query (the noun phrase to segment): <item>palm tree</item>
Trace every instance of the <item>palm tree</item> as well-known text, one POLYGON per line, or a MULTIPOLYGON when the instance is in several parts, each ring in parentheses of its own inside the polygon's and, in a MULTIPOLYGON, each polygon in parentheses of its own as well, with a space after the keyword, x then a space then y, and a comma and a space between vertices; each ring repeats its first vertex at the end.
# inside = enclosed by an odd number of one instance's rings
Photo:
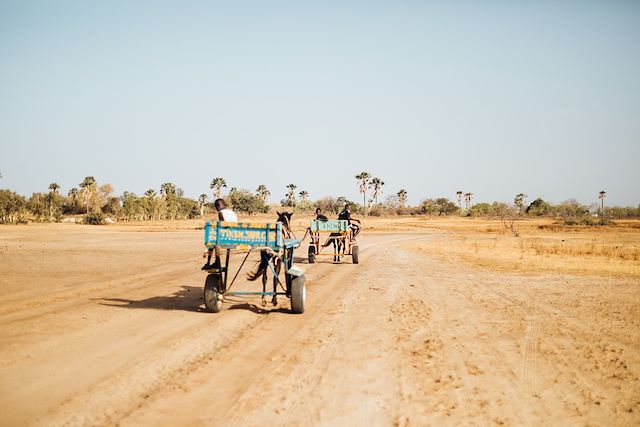
POLYGON ((458 203, 459 209, 462 210, 462 199, 463 193, 462 191, 458 191, 456 192, 456 196, 458 203))
POLYGON ((225 179, 221 177, 216 177, 211 181, 210 185, 210 189, 214 190, 213 191, 213 194, 216 199, 220 198, 222 193, 222 188, 226 188, 227 186, 225 179))
POLYGON ((600 191, 598 197, 600 199, 601 203, 601 214, 603 218, 604 216, 604 200, 606 197, 606 193, 603 189, 603 191, 600 191))
POLYGON ((301 200, 302 203, 305 203, 307 201, 309 194, 307 191, 303 190, 299 193, 299 196, 301 200))
POLYGON ((404 208, 407 200, 407 191, 404 189, 400 189, 397 194, 399 203, 402 208, 404 208))
POLYGON ((204 209, 208 196, 205 194, 201 194, 198 199, 198 201, 200 209, 200 216, 203 217, 204 215, 204 209))
POLYGON ((372 196, 374 200, 376 205, 378 204, 378 196, 382 194, 382 186, 386 185, 385 184, 381 179, 376 177, 377 178, 374 178, 370 181, 369 186, 373 191, 372 196))
POLYGON ((473 194, 469 192, 464 194, 464 197, 466 209, 469 209, 471 206, 473 194))
POLYGON ((87 176, 80 185, 82 195, 86 209, 86 213, 89 213, 89 203, 96 191, 96 179, 92 176, 87 176))
POLYGON ((54 182, 55 183, 51 183, 48 188, 49 188, 49 190, 55 193, 58 193, 59 188, 60 190, 60 185, 54 182))
POLYGON ((289 206, 294 207, 295 205, 295 191, 297 187, 295 184, 290 184, 285 187, 289 190, 288 191, 286 197, 286 205, 289 206))
POLYGON ((366 194, 369 181, 371 177, 370 173, 364 171, 354 177, 358 180, 359 188, 359 192, 363 193, 363 206, 365 210, 365 216, 367 215, 367 211, 366 194))
POLYGON ((257 189, 256 188, 256 193, 266 204, 266 202, 270 195, 270 192, 265 185, 259 185, 257 189))

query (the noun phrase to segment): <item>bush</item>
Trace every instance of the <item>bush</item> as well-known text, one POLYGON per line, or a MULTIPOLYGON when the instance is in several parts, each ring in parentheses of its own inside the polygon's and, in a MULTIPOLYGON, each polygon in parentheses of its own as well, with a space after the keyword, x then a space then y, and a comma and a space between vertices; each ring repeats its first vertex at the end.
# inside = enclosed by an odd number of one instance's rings
POLYGON ((262 198, 246 190, 235 190, 235 189, 229 193, 228 202, 235 211, 246 213, 250 215, 254 213, 268 213, 269 208, 265 203, 262 198))
POLYGON ((105 218, 102 212, 93 212, 95 213, 86 214, 83 218, 83 220, 84 224, 95 225, 104 225, 105 223, 105 218))
POLYGON ((122 213, 122 209, 121 202, 119 197, 109 197, 107 202, 102 208, 102 213, 109 214, 115 217, 119 217, 122 213))
POLYGON ((570 226, 608 226, 615 225, 615 223, 605 218, 600 218, 583 217, 579 218, 568 218, 564 220, 564 224, 570 226))
POLYGON ((459 207, 448 199, 446 198, 438 198, 436 199, 427 199, 422 202, 420 206, 422 213, 431 215, 435 214, 439 216, 452 214, 458 211, 459 207))
POLYGON ((370 216, 379 217, 385 215, 389 214, 388 213, 387 209, 380 205, 376 205, 371 208, 368 212, 370 216))
POLYGON ((526 212, 527 214, 537 216, 543 216, 548 215, 551 211, 551 206, 541 198, 537 198, 527 207, 526 212))
POLYGON ((552 206, 552 213, 556 216, 560 217, 566 220, 569 219, 581 218, 590 215, 589 208, 579 203, 574 199, 570 199, 558 205, 552 206))

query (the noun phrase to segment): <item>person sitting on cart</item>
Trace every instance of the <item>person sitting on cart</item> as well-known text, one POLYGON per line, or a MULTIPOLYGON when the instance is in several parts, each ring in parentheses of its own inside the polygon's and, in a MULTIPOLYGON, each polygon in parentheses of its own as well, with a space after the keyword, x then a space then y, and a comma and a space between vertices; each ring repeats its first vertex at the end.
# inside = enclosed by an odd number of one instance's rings
POLYGON ((349 228, 353 229, 353 238, 355 238, 359 233, 361 229, 361 222, 357 219, 351 217, 351 205, 347 202, 343 211, 339 214, 338 219, 340 220, 344 220, 348 221, 349 228))
POLYGON ((228 207, 224 199, 219 198, 215 200, 214 205, 218 213, 218 219, 221 221, 238 222, 238 218, 234 211, 229 208, 228 207))
MULTIPOLYGON (((224 199, 220 198, 215 200, 214 205, 218 213, 218 220, 221 221, 234 222, 238 222, 238 218, 234 211, 229 208, 228 207, 224 199)), ((208 254, 207 262, 202 268, 203 270, 216 269, 220 270, 221 265, 220 256, 218 249, 216 247, 215 252, 215 258, 214 265, 210 264, 211 258, 213 254, 211 249, 208 254)))
POLYGON ((315 212, 316 216, 316 220, 322 221, 324 222, 328 221, 328 217, 322 214, 322 212, 320 208, 317 208, 315 212))

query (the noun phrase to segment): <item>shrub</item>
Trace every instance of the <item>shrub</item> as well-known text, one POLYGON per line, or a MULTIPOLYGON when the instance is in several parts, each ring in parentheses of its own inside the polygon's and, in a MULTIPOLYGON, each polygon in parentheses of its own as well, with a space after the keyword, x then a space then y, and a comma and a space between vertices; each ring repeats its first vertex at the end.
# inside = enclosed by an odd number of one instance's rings
POLYGON ((551 210, 551 206, 541 198, 537 198, 527 207, 526 212, 528 215, 543 216, 549 214, 551 210))
POLYGON ((228 200, 229 203, 235 211, 242 212, 249 214, 258 213, 266 213, 269 211, 269 207, 265 203, 262 198, 246 190, 234 190, 229 193, 228 200))
POLYGON ((388 210, 384 208, 384 207, 380 205, 376 205, 369 210, 369 214, 370 216, 379 217, 388 214, 388 210))
POLYGON ((452 214, 458 211, 459 207, 448 199, 446 198, 438 198, 436 199, 427 199, 422 202, 420 206, 421 208, 421 212, 427 214, 431 215, 435 214, 439 216, 452 214))
POLYGON ((86 214, 83 218, 83 220, 84 224, 95 225, 104 225, 105 223, 105 218, 102 212, 93 212, 95 213, 86 214))

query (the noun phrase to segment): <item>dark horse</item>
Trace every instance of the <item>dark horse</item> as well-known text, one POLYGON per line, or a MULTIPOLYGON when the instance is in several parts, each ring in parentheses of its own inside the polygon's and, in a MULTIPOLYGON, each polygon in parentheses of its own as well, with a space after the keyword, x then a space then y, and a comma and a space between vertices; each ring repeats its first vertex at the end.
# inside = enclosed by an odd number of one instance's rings
MULTIPOLYGON (((273 306, 277 306, 277 290, 278 278, 282 265, 282 260, 279 256, 262 249, 260 256, 261 256, 261 259, 256 271, 248 274, 248 280, 253 281, 257 280, 262 275, 263 292, 266 292, 267 274, 270 263, 272 263, 275 273, 273 279, 273 293, 272 302, 273 306)), ((293 213, 285 212, 281 213, 277 212, 278 217, 277 221, 283 224, 282 230, 283 238, 291 238, 292 234, 290 226, 293 213)), ((262 304, 266 305, 265 295, 262 295, 262 304)))
POLYGON ((333 246, 334 255, 333 259, 334 263, 340 262, 340 256, 345 249, 346 251, 346 244, 344 236, 340 233, 330 233, 326 241, 323 245, 324 248, 332 244, 333 246))

